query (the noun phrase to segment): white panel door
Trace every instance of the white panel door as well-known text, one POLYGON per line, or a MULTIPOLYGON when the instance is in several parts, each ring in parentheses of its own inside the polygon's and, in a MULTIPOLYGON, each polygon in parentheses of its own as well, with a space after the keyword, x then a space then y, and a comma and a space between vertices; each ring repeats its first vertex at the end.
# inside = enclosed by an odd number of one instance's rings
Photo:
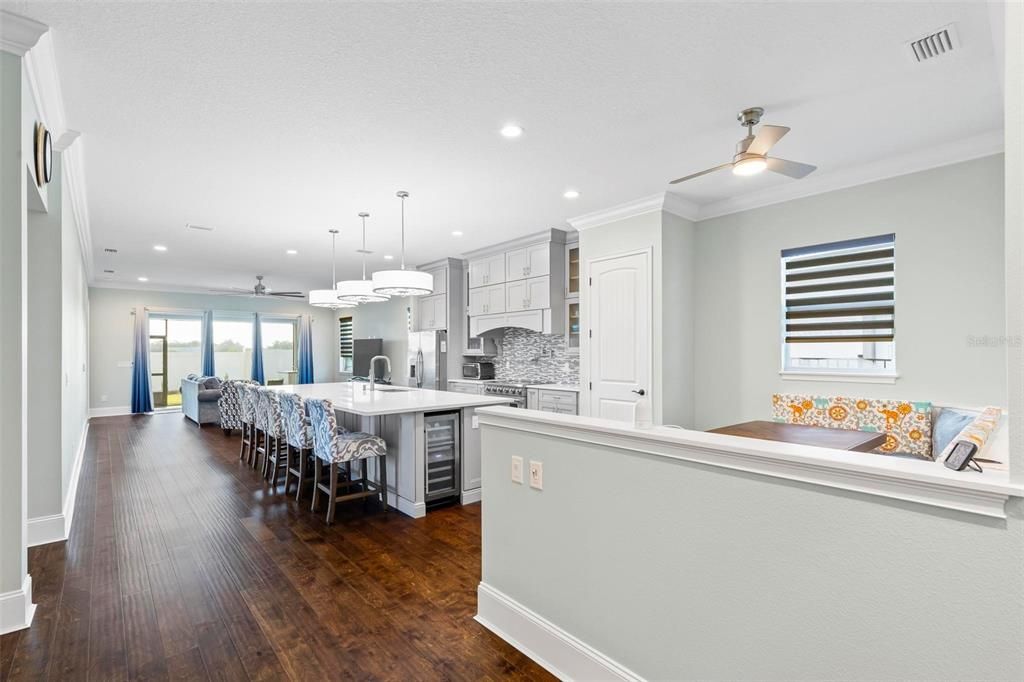
POLYGON ((650 399, 652 348, 652 298, 650 252, 643 252, 611 258, 590 261, 589 315, 590 319, 589 358, 590 380, 590 416, 632 422, 637 390, 644 390, 650 399))

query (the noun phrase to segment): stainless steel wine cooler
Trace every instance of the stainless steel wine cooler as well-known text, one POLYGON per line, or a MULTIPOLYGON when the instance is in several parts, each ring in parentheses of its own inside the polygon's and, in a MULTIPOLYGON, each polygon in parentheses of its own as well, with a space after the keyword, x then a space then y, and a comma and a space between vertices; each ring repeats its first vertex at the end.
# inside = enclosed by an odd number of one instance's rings
POLYGON ((460 493, 460 457, 461 453, 460 430, 460 412, 455 412, 424 414, 425 441, 426 445, 426 488, 425 501, 429 503, 452 497, 457 497, 460 493))

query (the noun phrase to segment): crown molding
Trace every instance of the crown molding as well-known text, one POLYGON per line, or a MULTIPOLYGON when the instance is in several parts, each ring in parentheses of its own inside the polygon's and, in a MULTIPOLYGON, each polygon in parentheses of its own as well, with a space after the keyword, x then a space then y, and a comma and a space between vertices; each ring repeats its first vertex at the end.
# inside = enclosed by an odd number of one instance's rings
POLYGON ((0 51, 11 53, 21 57, 34 47, 42 35, 48 31, 48 27, 40 22, 0 9, 0 51))
POLYGON ((673 192, 663 192, 569 219, 568 223, 578 231, 583 231, 614 222, 653 212, 665 211, 689 220, 695 220, 698 213, 698 206, 693 202, 673 192))
POLYGON ((890 157, 874 162, 813 175, 807 178, 779 186, 702 205, 698 213, 698 220, 704 220, 865 184, 993 155, 1003 152, 1003 130, 996 130, 914 152, 890 157))

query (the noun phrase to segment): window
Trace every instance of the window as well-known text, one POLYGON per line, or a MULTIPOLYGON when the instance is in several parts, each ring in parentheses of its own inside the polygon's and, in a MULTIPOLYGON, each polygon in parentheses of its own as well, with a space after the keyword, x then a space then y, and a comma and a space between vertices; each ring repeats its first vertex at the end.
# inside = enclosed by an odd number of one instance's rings
POLYGON ((291 375, 297 371, 297 320, 293 319, 288 320, 265 318, 261 320, 261 336, 265 379, 268 385, 291 383, 291 375))
POLYGON ((213 324, 215 367, 219 375, 226 379, 236 379, 249 378, 251 372, 252 352, 252 320, 234 319, 222 319, 215 314, 213 324))
POLYGON ((353 332, 352 317, 348 316, 339 318, 339 352, 340 356, 339 367, 339 371, 343 373, 351 373, 353 370, 353 332))
POLYGON ((894 286, 895 234, 783 250, 781 254, 783 285, 783 370, 790 372, 834 374, 895 375, 895 295, 894 286))

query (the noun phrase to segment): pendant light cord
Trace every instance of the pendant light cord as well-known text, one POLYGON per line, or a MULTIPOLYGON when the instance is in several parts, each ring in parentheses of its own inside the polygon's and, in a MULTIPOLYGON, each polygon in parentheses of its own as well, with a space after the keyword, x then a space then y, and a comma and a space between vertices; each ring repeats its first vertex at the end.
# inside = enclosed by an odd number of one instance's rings
POLYGON ((408 196, 408 191, 400 191, 396 194, 401 200, 401 270, 405 271, 404 249, 405 251, 405 236, 404 213, 404 206, 405 200, 408 196))
POLYGON ((365 213, 361 213, 360 216, 362 220, 362 279, 366 281, 366 260, 365 225, 366 217, 369 215, 365 213))
POLYGON ((330 230, 332 236, 332 289, 337 289, 336 268, 336 235, 339 230, 334 229, 330 230))

